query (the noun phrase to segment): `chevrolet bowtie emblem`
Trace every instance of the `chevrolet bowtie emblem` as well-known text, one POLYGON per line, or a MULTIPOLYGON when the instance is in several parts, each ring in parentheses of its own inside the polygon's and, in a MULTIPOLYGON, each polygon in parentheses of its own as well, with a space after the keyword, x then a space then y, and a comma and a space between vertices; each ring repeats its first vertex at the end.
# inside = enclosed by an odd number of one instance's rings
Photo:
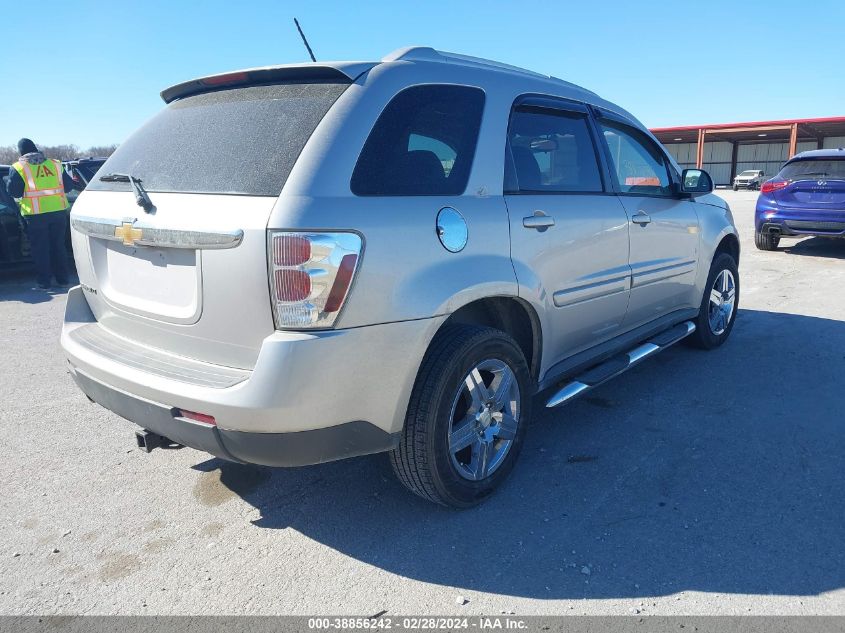
POLYGON ((129 222, 124 222, 122 225, 115 227, 114 236, 121 240, 124 245, 129 246, 133 246, 137 240, 141 239, 143 235, 142 229, 133 227, 133 223, 129 222))

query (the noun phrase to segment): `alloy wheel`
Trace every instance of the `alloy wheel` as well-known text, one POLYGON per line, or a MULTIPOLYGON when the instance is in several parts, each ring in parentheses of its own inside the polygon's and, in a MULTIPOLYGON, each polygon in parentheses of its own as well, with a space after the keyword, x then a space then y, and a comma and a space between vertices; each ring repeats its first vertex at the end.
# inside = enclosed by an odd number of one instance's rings
POLYGON ((451 461, 460 476, 471 481, 478 481, 487 478, 500 467, 512 445, 520 422, 521 398, 518 381, 512 369, 503 360, 489 359, 479 363, 468 372, 457 391, 451 407, 448 442, 451 461))
POLYGON ((731 271, 726 269, 721 271, 716 277, 710 292, 710 297, 708 317, 711 331, 716 336, 722 335, 728 328, 735 309, 736 287, 734 276, 731 271))

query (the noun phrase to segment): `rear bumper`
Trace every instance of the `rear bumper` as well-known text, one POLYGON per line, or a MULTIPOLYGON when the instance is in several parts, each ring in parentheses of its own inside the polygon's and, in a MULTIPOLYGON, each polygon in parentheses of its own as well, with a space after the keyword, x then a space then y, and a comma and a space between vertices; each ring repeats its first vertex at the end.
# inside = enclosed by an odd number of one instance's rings
POLYGON ((233 370, 174 356, 122 339, 110 348, 101 344, 112 336, 95 321, 80 287, 70 290, 61 341, 77 383, 90 398, 141 426, 172 440, 228 459, 273 465, 297 465, 392 449, 401 430, 414 381, 426 347, 445 317, 323 332, 276 332, 265 338, 253 370, 233 370), (217 426, 201 425, 177 416, 180 409, 214 416, 217 426), (144 367, 146 356, 156 361, 144 367), (99 333, 92 337, 83 332, 99 333))
POLYGON ((762 224, 758 230, 763 233, 775 232, 782 236, 795 237, 812 236, 841 237, 845 237, 845 222, 816 221, 806 220, 793 220, 773 221, 767 220, 762 224))
POLYGON ((814 236, 845 237, 845 208, 824 209, 798 208, 781 208, 775 200, 762 193, 758 199, 755 209, 755 231, 760 232, 769 232, 774 231, 784 236, 814 236))
POLYGON ((193 448, 230 461, 275 466, 302 466, 391 450, 398 443, 398 434, 389 434, 367 422, 355 421, 328 428, 288 433, 252 433, 220 429, 213 425, 182 418, 178 409, 140 398, 98 382, 76 368, 71 371, 78 386, 89 398, 141 427, 166 437, 176 443, 193 448))
POLYGON ((774 231, 784 236, 817 236, 840 237, 845 236, 845 211, 817 211, 783 210, 776 208, 766 207, 762 208, 758 207, 755 216, 755 230, 759 232, 769 232, 774 231))

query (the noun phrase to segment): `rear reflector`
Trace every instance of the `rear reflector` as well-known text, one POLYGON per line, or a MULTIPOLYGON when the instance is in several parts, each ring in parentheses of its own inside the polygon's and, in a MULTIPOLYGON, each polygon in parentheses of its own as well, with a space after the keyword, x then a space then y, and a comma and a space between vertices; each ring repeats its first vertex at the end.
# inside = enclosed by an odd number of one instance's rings
POLYGON ((768 193, 785 188, 790 182, 786 181, 771 180, 763 183, 760 189, 761 193, 768 193))
POLYGON ((210 415, 184 410, 179 410, 177 417, 181 417, 205 424, 212 425, 216 426, 216 421, 214 417, 210 415))
POLYGON ((323 309, 327 313, 333 313, 339 310, 350 286, 357 262, 358 256, 354 254, 348 254, 343 256, 335 279, 323 309))

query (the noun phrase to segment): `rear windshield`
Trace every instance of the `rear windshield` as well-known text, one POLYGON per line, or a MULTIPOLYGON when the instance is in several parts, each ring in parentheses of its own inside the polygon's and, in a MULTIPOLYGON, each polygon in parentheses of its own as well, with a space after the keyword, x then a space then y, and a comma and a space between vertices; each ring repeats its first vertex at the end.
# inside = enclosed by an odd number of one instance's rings
MULTIPOLYGON (((128 173, 141 179, 144 187, 151 192, 183 192, 278 196, 295 162, 311 134, 330 107, 346 88, 348 84, 306 83, 247 87, 202 94, 175 101, 150 120, 121 145, 99 170, 99 176, 115 173, 128 173)), ((87 188, 93 190, 131 190, 127 182, 104 182, 97 178, 87 188)))
POLYGON ((824 178, 839 179, 845 179, 845 159, 804 159, 791 162, 785 165, 777 176, 785 180, 793 180, 801 178, 805 178, 820 179, 824 178))

